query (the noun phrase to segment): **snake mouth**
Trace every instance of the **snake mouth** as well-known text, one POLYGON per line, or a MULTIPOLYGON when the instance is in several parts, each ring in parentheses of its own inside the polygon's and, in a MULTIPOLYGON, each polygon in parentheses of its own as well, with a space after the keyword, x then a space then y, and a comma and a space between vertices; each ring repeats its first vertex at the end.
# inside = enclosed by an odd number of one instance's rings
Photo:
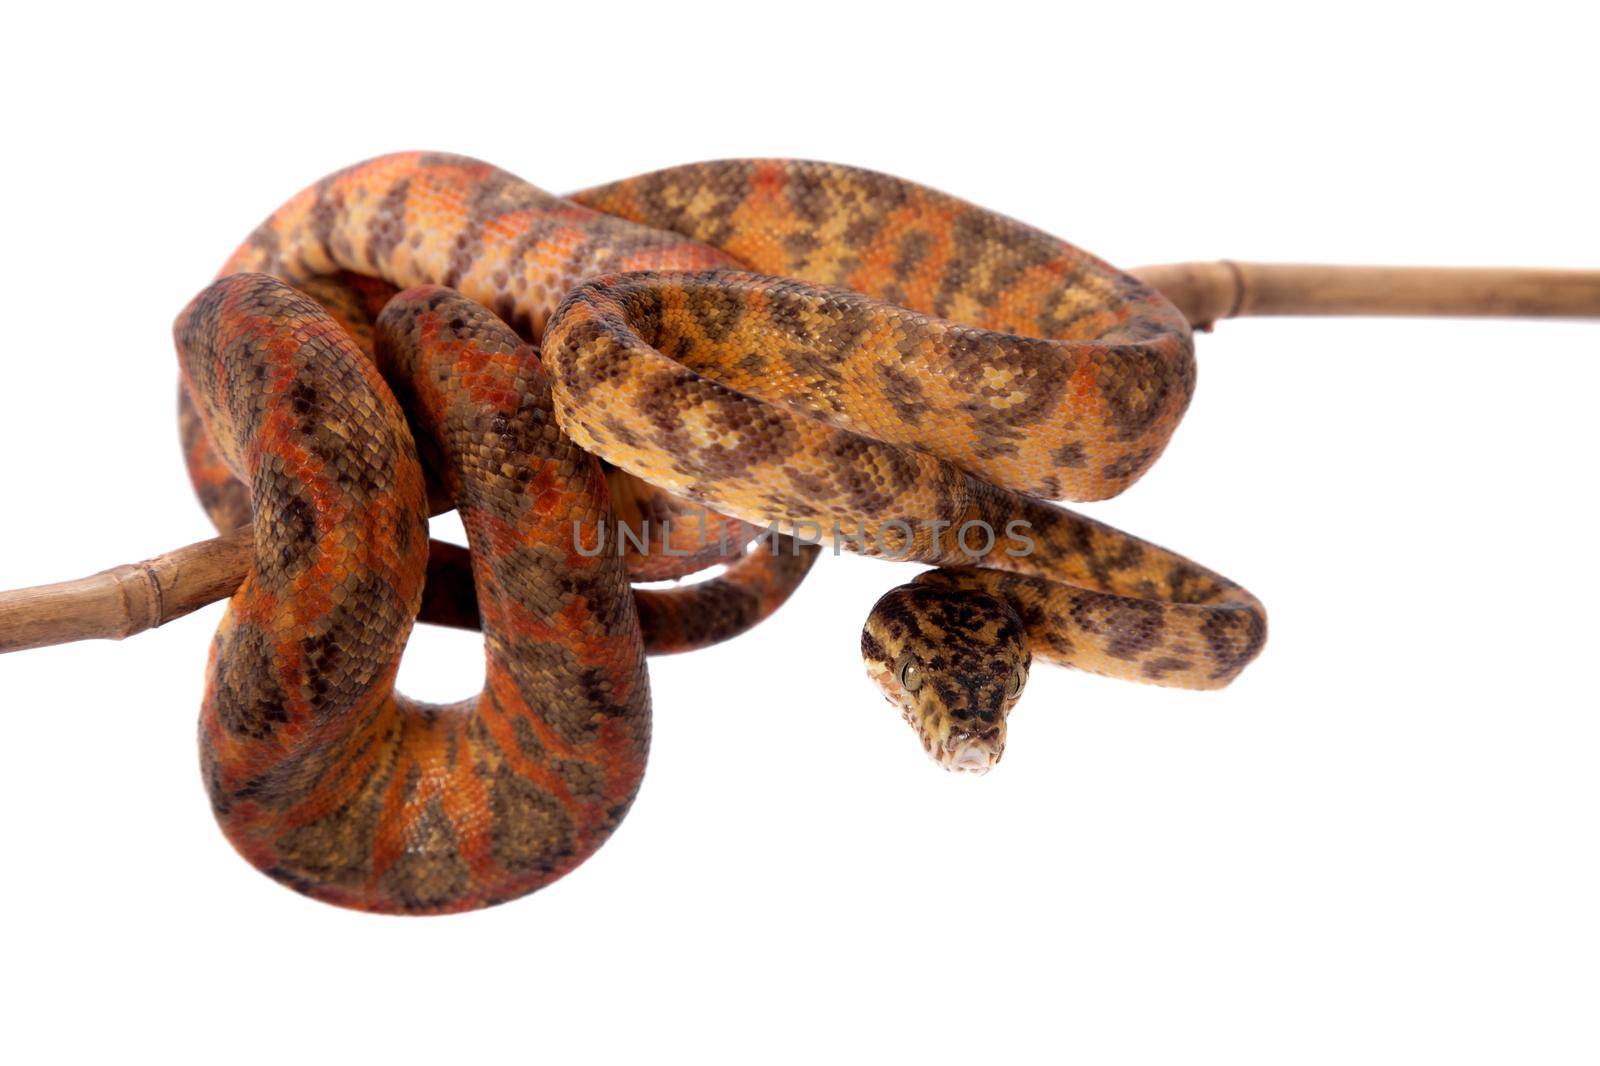
POLYGON ((998 736, 959 733, 951 736, 943 745, 929 752, 938 763, 950 772, 980 776, 987 773, 996 766, 1003 752, 1003 745, 998 736))
POLYGON ((986 774, 995 764, 996 758, 993 753, 977 745, 967 745, 956 753, 947 763, 947 767, 951 772, 981 775, 986 774))

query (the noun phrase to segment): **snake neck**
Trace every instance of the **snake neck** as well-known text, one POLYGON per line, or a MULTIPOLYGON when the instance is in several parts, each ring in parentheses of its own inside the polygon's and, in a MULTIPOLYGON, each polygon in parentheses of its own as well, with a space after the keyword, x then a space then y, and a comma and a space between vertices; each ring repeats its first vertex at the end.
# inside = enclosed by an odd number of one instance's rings
POLYGON ((953 503, 938 537, 929 546, 927 560, 938 565, 996 570, 1116 595, 1197 604, 1221 602, 1239 589, 1236 583, 1167 549, 1047 501, 995 485, 965 473, 957 473, 958 480, 945 497, 953 503))

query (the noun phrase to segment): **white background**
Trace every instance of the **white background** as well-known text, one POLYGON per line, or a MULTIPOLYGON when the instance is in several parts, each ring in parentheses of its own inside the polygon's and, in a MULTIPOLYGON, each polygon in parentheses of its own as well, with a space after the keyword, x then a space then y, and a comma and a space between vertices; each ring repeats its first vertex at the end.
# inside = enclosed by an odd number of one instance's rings
MULTIPOLYGON (((1594 469, 1600 324, 1287 319, 1227 323, 1200 341, 1200 391, 1166 458, 1129 494, 1088 510, 1240 579, 1269 605, 1273 635, 1260 661, 1224 693, 1167 692, 1043 667, 1035 672, 998 771, 978 781, 941 774, 864 678, 855 646, 875 596, 915 572, 906 565, 826 558, 790 606, 762 629, 721 649, 652 663, 657 728, 649 775, 634 810, 612 842, 562 883, 505 907, 455 918, 406 920, 348 913, 292 895, 239 860, 214 826, 197 774, 194 734, 207 642, 221 607, 131 640, 38 651, 1 660, 0 1057, 15 1062, 155 1056, 164 1061, 654 1061, 1593 1062, 1600 1053, 1600 900, 1594 469)), ((184 478, 172 420, 171 318, 263 215, 325 171, 385 151, 426 146, 478 155, 558 191, 703 157, 789 155, 847 161, 915 178, 1034 223, 1125 266, 1197 258, 1600 267, 1595 181, 1596 24, 1586 5, 1296 6, 928 6, 744 4, 717 11, 664 1, 643 12, 614 4, 399 7, 343 15, 333 4, 23 9, 9 15, 2 61, 5 361, 0 381, 0 588, 73 577, 207 536, 184 478)), ((414 695, 456 698, 481 678, 476 638, 423 631, 402 673, 414 695)))

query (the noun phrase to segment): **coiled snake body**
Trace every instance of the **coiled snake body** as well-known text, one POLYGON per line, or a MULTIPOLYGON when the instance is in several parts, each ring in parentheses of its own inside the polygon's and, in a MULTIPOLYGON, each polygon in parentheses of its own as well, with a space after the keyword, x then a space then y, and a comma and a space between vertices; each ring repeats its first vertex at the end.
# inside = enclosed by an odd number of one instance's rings
POLYGON ((1160 454, 1193 390, 1192 338, 1179 313, 1150 289, 1048 235, 907 182, 840 166, 770 161, 694 164, 557 199, 485 164, 457 157, 403 153, 342 170, 294 197, 255 232, 177 322, 190 475, 219 528, 255 521, 256 561, 217 633, 202 716, 201 753, 213 805, 229 838, 257 868, 320 899, 367 909, 423 913, 485 905, 535 889, 581 862, 621 820, 641 780, 650 729, 644 651, 693 648, 739 631, 774 609, 803 576, 816 550, 741 553, 751 523, 865 552, 940 565, 880 600, 862 636, 868 669, 944 766, 986 770, 1003 751, 1005 719, 1035 656, 1120 677, 1200 688, 1226 684, 1260 650, 1266 627, 1260 604, 1235 584, 1174 554, 1043 501, 1109 497, 1136 479, 1160 454), (488 664, 485 691, 460 706, 428 707, 393 692, 397 661, 418 608, 426 619, 483 626, 488 664), (614 497, 631 511, 697 515, 740 536, 681 558, 585 551, 575 531, 606 528, 614 497), (429 495, 461 510, 471 558, 427 542, 429 495), (732 565, 722 580, 665 592, 632 593, 628 578, 676 576, 721 560, 732 565))

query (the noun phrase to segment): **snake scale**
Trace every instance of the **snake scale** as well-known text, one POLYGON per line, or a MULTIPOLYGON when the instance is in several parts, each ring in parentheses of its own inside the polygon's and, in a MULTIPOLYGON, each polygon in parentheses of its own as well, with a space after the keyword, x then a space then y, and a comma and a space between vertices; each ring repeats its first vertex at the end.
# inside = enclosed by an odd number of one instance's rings
POLYGON ((367 910, 428 914, 494 904, 540 887, 584 861, 624 817, 642 779, 650 731, 646 652, 689 650, 737 634, 776 609, 805 575, 821 544, 936 565, 879 600, 861 636, 867 670, 942 766, 983 772, 1003 753, 1006 721, 1035 657, 1113 676, 1200 689, 1226 685, 1263 647, 1266 614, 1248 591, 1183 557, 1046 502, 1106 498, 1126 488, 1158 458, 1193 393, 1193 339, 1181 315, 1155 291, 1050 235, 909 182, 849 167, 790 161, 730 161, 682 166, 559 198, 477 160, 406 152, 339 170, 291 199, 250 235, 174 327, 183 375, 179 415, 192 482, 219 530, 254 521, 255 558, 214 639, 199 733, 205 781, 224 833, 256 868, 317 899, 367 910), (394 691, 398 660, 418 612, 424 620, 483 629, 488 667, 482 693, 448 708, 421 704, 394 691), (655 546, 594 551, 617 518, 663 531, 655 546), (427 516, 458 508, 472 550, 428 542, 427 516), (632 589, 630 581, 680 577, 720 562, 719 578, 666 590, 632 589))

